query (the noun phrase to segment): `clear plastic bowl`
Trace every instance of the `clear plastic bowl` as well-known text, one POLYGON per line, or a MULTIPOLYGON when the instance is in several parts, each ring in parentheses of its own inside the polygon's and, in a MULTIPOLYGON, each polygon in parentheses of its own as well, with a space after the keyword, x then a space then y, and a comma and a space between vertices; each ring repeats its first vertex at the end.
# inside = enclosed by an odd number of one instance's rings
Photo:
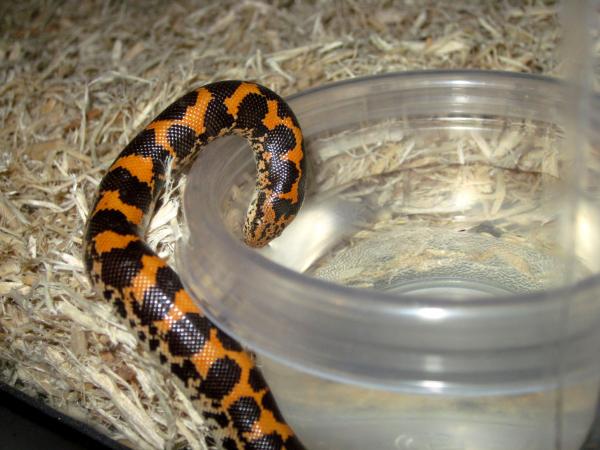
POLYGON ((286 418, 309 450, 451 450, 575 450, 583 444, 593 419, 599 387, 600 313, 598 171, 595 130, 583 129, 585 140, 569 141, 569 95, 562 84, 546 78, 518 74, 467 71, 392 74, 335 83, 290 98, 306 137, 311 171, 307 200, 295 223, 265 250, 255 251, 241 244, 241 220, 253 188, 254 162, 246 144, 237 138, 219 139, 202 153, 190 173, 183 203, 189 235, 178 251, 177 264, 185 285, 219 326, 254 350, 286 418))

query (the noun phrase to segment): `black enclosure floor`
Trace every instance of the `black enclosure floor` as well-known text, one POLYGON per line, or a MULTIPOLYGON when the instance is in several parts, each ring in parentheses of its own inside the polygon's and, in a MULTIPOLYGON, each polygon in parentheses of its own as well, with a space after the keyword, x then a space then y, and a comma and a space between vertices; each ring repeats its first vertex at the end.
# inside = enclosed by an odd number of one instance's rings
POLYGON ((64 450, 126 450, 127 448, 107 438, 90 427, 47 407, 41 402, 31 398, 5 385, 0 384, 0 450, 34 450, 38 449, 49 450, 59 449, 64 450))

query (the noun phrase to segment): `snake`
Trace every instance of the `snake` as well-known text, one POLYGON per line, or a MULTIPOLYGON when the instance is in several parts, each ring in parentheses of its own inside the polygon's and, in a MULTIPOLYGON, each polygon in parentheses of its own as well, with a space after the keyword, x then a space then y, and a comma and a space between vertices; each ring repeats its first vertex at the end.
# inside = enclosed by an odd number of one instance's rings
POLYGON ((288 104, 278 95, 264 86, 248 81, 225 80, 207 84, 182 96, 163 111, 129 142, 118 155, 101 180, 87 222, 84 240, 84 260, 87 273, 98 295, 113 304, 116 311, 130 326, 138 338, 181 383, 200 412, 208 429, 205 442, 209 447, 227 450, 296 450, 305 448, 284 418, 251 352, 217 326, 185 289, 175 270, 144 241, 149 221, 170 177, 180 176, 207 143, 218 137, 233 133, 245 137, 254 152, 257 173, 256 186, 243 226, 243 241, 251 247, 262 247, 281 233, 299 211, 304 197, 306 164, 304 139, 297 119, 288 104))

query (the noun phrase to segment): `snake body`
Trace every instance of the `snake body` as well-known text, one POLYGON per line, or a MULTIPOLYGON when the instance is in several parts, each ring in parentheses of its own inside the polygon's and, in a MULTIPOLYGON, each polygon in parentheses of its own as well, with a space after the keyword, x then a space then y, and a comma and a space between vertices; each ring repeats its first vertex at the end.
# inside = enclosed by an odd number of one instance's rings
POLYGON ((117 311, 137 333, 138 337, 185 386, 212 431, 207 443, 211 446, 228 450, 292 450, 304 448, 280 413, 273 396, 250 354, 236 341, 217 328, 191 299, 174 270, 145 243, 144 236, 151 212, 164 187, 167 173, 187 166, 205 144, 217 137, 232 133, 245 136, 254 150, 258 174, 256 188, 244 225, 244 241, 251 246, 260 247, 279 235, 296 214, 303 200, 305 164, 303 138, 298 122, 290 108, 277 94, 258 84, 238 81, 223 81, 206 85, 183 96, 164 110, 122 150, 101 181, 96 199, 89 216, 85 238, 85 264, 92 283, 103 297, 114 304, 117 311))

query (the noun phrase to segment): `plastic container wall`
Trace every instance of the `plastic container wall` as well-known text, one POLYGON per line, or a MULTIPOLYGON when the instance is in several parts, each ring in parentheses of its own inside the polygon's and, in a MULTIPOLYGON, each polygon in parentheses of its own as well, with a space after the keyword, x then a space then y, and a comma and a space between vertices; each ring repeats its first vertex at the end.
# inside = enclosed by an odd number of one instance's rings
MULTIPOLYGON (((600 328, 598 257, 594 249, 600 222, 594 184, 587 184, 574 203, 569 184, 573 158, 566 149, 561 114, 566 110, 564 86, 547 78, 490 72, 427 72, 383 76, 335 84, 294 97, 291 102, 306 135, 312 165, 311 186, 300 229, 287 231, 266 255, 277 260, 311 261, 300 265, 307 275, 282 266, 241 244, 237 226, 249 195, 239 187, 252 186, 253 162, 245 144, 233 138, 215 143, 200 156, 189 177, 184 206, 190 237, 178 253, 178 266, 185 284, 219 325, 256 351, 284 414, 309 449, 470 449, 576 450, 584 440, 593 418, 598 391, 600 328), (295 240, 303 243, 293 256, 289 249, 295 240)), ((596 129, 584 129, 591 143, 596 141, 596 129)), ((598 162, 594 148, 590 150, 591 161, 598 162)))

